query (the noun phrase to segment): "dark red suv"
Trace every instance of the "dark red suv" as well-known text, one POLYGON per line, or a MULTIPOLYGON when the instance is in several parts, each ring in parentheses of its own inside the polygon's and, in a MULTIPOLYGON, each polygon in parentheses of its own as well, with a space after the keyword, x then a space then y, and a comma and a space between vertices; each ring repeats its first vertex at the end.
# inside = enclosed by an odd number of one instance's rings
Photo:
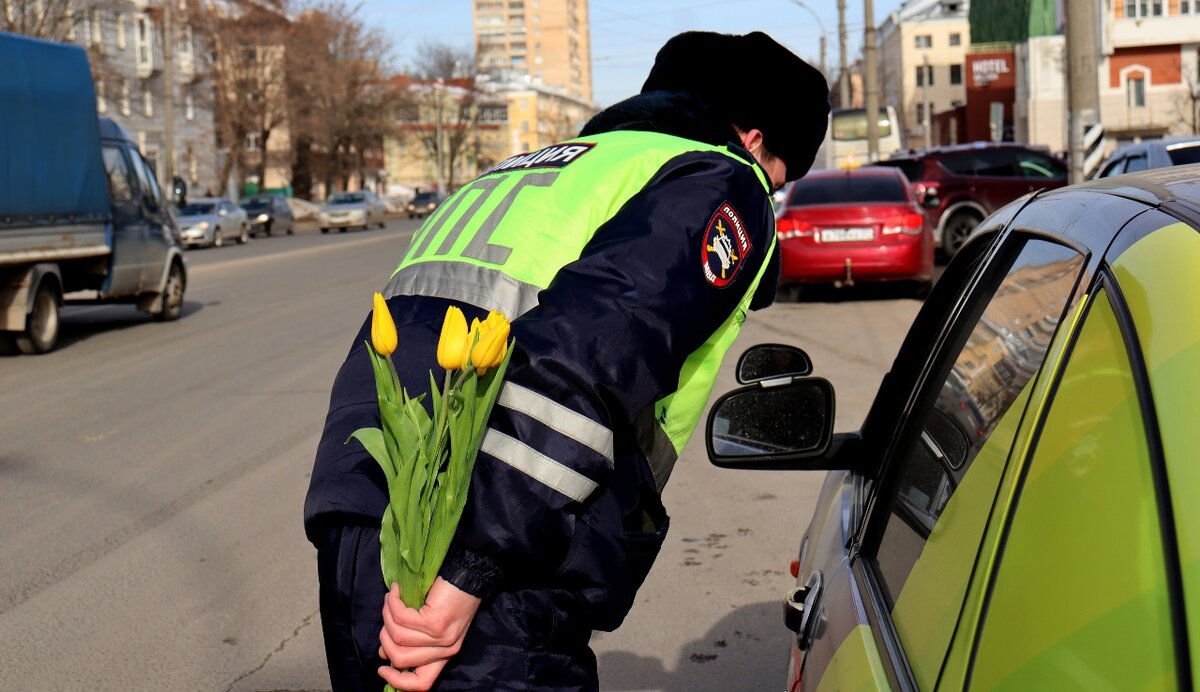
POLYGON ((977 225, 992 212, 1022 195, 1044 188, 1057 188, 1067 185, 1067 167, 1046 152, 1015 144, 978 142, 970 144, 933 148, 894 156, 876 164, 900 168, 913 185, 915 194, 925 213, 926 221, 942 254, 948 258, 953 256, 977 225))

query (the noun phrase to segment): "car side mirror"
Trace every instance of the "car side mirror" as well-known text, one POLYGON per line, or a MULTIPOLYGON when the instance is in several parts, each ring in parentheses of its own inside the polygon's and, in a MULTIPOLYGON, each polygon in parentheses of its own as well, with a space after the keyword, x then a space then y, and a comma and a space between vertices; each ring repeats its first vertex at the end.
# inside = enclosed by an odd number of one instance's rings
MULTIPOLYGON (((709 415, 706 430, 707 451, 711 462, 718 466, 729 467, 765 468, 771 465, 767 462, 784 463, 823 457, 833 438, 835 396, 832 385, 824 378, 804 378, 780 385, 764 381, 730 392, 718 399, 709 415)), ((814 469, 826 466, 814 465, 814 469)))
POLYGON ((749 384, 782 377, 806 377, 812 373, 813 367, 811 360, 805 352, 797 347, 777 344, 760 344, 747 349, 739 359, 736 370, 736 379, 741 384, 749 384))

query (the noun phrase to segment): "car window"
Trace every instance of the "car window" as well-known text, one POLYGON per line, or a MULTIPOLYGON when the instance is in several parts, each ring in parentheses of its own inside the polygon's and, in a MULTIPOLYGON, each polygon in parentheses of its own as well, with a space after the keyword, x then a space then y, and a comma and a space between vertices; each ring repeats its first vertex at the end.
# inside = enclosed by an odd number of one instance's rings
POLYGON ((1148 161, 1145 154, 1139 154, 1139 155, 1128 157, 1126 160, 1125 173, 1131 173, 1148 169, 1148 161))
POLYGON ((1021 175, 1026 178, 1053 179, 1062 179, 1066 177, 1067 171, 1064 165, 1048 156, 1035 152, 1015 150, 1013 154, 1021 175))
POLYGON ((793 182, 786 203, 787 207, 881 202, 888 203, 904 203, 908 201, 906 187, 899 177, 893 175, 881 176, 847 175, 837 175, 824 177, 802 178, 793 182))
POLYGON ((138 152, 132 152, 133 166, 142 194, 143 199, 147 200, 152 208, 162 208, 160 203, 161 197, 160 192, 153 172, 149 166, 142 158, 138 152))
POLYGON ((1173 165, 1182 165, 1196 163, 1200 163, 1200 142, 1197 143, 1178 146, 1168 149, 1167 154, 1173 165))
POLYGON ((875 165, 885 166, 899 168, 910 182, 915 182, 923 180, 924 172, 924 166, 921 161, 909 159, 886 161, 877 162, 875 165))
POLYGON ((1123 174, 1125 163, 1125 159, 1121 158, 1106 165, 1099 175, 1100 178, 1113 176, 1123 174))
POLYGON ((133 200, 133 191, 128 167, 124 157, 119 148, 110 146, 103 146, 102 152, 111 198, 115 202, 129 202, 133 200))
POLYGON ((983 177, 1009 177, 1018 175, 1013 157, 1008 150, 983 150, 976 154, 975 175, 983 177))
POLYGON ((1095 689, 1099 680, 1106 689, 1168 689, 1176 686, 1172 620, 1159 511, 1137 388, 1120 327, 1106 294, 1101 291, 1089 310, 1053 398, 1023 480, 994 581, 976 653, 970 687, 981 689, 1095 689))
POLYGON ((1009 151, 1002 149, 982 150, 959 152, 942 157, 940 164, 952 173, 965 176, 996 177, 1010 177, 1018 175, 1014 161, 1009 151))
POLYGON ((1002 258, 1003 275, 996 273, 976 290, 977 305, 966 315, 958 337, 946 346, 933 382, 941 383, 925 395, 928 404, 910 417, 911 442, 897 451, 892 462, 896 474, 889 493, 875 504, 884 509, 882 530, 874 561, 899 634, 919 685, 932 687, 948 646, 998 484, 1030 392, 1083 266, 1083 257, 1068 247, 1037 239, 1012 239, 1002 258))

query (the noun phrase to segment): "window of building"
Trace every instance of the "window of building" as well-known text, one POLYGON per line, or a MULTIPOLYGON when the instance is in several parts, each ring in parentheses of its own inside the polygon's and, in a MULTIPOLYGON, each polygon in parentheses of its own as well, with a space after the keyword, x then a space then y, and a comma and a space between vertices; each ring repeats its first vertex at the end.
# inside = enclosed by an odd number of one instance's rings
POLYGON ((1130 18, 1160 17, 1164 15, 1164 4, 1163 0, 1125 0, 1124 5, 1124 16, 1130 18))
POLYGON ((920 65, 916 67, 916 85, 919 87, 930 86, 934 86, 933 73, 933 66, 929 65, 920 65))
MULTIPOLYGON (((63 17, 67 27, 67 39, 70 41, 75 41, 77 36, 76 31, 74 13, 72 9, 68 8, 63 11, 63 17)), ((6 3, 6 8, 11 12, 14 5, 11 3, 6 3)), ((14 21, 10 13, 9 20, 10 22, 14 21)))
POLYGON ((193 37, 193 30, 191 25, 185 25, 181 34, 181 39, 179 49, 180 56, 188 60, 192 57, 193 37))
POLYGON ((957 46, 961 45, 961 33, 951 33, 949 36, 949 46, 957 46))
POLYGON ((102 29, 101 9, 93 7, 89 9, 85 15, 85 36, 90 46, 101 47, 103 38, 102 29))
POLYGON ((116 24, 117 47, 121 50, 126 50, 127 44, 125 26, 126 15, 123 13, 118 13, 115 18, 116 24))
POLYGON ((915 42, 915 47, 919 49, 932 47, 932 35, 923 35, 919 34, 914 36, 915 42))
POLYGON ((123 79, 122 84, 120 98, 120 110, 122 114, 127 116, 131 114, 131 87, 129 79, 123 79))
POLYGON ((916 103, 916 116, 918 123, 925 123, 925 103, 916 103))
POLYGON ((97 104, 97 109, 99 113, 103 114, 107 112, 107 105, 105 89, 106 89, 104 80, 96 80, 95 84, 97 104))
POLYGON ((963 83, 962 76, 962 65, 959 64, 949 65, 949 83, 952 85, 960 85, 963 83))
POLYGON ((144 68, 152 65, 151 39, 151 34, 149 20, 146 16, 138 16, 135 22, 135 35, 137 62, 138 66, 144 68))
POLYGON ((251 133, 246 136, 245 143, 245 149, 248 151, 258 151, 261 146, 261 139, 259 133, 251 133))
POLYGON ((185 94, 185 118, 189 121, 194 120, 195 114, 195 109, 194 96, 192 91, 189 87, 185 94))
POLYGON ((1130 77, 1127 81, 1127 100, 1128 106, 1138 108, 1145 107, 1145 82, 1144 77, 1140 76, 1130 77))
POLYGON ((1193 6, 1191 0, 1180 0, 1179 5, 1179 13, 1182 15, 1188 15, 1192 13, 1193 6))
POLYGON ((142 98, 144 115, 151 118, 154 114, 154 108, 153 95, 148 83, 149 82, 143 81, 141 85, 142 93, 142 98))

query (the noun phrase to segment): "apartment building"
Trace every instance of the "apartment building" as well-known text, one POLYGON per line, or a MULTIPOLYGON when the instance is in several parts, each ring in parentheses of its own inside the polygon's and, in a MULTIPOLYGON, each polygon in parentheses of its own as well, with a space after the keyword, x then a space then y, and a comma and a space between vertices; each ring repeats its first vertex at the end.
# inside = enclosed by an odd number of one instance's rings
MULTIPOLYGON (((1122 145, 1173 134, 1194 133, 1191 95, 1200 82, 1200 4, 1195 0, 1101 0, 1101 56, 1096 77, 1100 100, 1101 121, 1105 127, 1108 151, 1122 145)), ((1017 86, 1015 98, 1017 139, 1047 146, 1056 152, 1068 149, 1066 90, 1064 72, 1065 38, 1060 34, 1034 37, 1016 46, 1017 86)))
MULTIPOLYGON (((87 48, 92 62, 99 113, 115 121, 125 129, 160 176, 164 176, 165 138, 165 105, 169 90, 163 72, 161 9, 158 4, 142 0, 82 0, 69 17, 65 38, 87 48)), ((186 181, 193 192, 218 191, 216 141, 211 86, 199 68, 200 43, 192 27, 185 21, 177 21, 174 56, 174 173, 186 181)))
POLYGON ((562 88, 569 97, 590 103, 593 99, 588 9, 587 0, 472 0, 477 66, 480 72, 508 78, 518 78, 524 74, 549 86, 562 88))
POLYGON ((922 146, 926 141, 927 132, 932 137, 930 124, 934 114, 964 105, 966 99, 965 74, 966 54, 970 44, 969 5, 968 0, 907 0, 881 24, 877 32, 880 57, 880 76, 883 104, 895 106, 903 127, 903 141, 910 146, 922 146))

